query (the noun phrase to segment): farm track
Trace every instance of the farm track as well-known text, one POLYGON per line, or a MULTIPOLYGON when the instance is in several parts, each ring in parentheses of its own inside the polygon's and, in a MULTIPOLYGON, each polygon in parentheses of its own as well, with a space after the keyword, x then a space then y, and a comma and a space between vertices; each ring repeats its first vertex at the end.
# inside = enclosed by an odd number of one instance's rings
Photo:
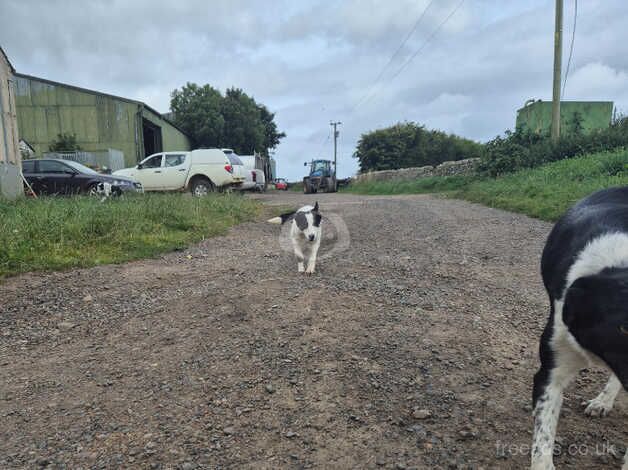
MULTIPOLYGON (((0 283, 0 468, 153 468, 157 469, 234 468, 523 468, 528 462, 527 448, 531 440, 531 379, 537 367, 538 339, 549 309, 538 271, 539 256, 550 224, 461 201, 424 196, 370 197, 341 194, 302 195, 288 192, 253 196, 269 204, 294 206, 318 200, 325 219, 318 272, 310 278, 297 274, 294 257, 279 247, 279 227, 261 222, 239 225, 226 236, 210 239, 185 251, 133 263, 54 273, 22 275, 0 283)), ((601 370, 581 374, 566 396, 558 432, 561 454, 554 459, 558 468, 621 468, 621 456, 607 452, 610 445, 622 448, 628 437, 625 430, 626 396, 622 393, 610 417, 594 419, 583 416, 581 402, 596 395, 607 378, 601 370)))

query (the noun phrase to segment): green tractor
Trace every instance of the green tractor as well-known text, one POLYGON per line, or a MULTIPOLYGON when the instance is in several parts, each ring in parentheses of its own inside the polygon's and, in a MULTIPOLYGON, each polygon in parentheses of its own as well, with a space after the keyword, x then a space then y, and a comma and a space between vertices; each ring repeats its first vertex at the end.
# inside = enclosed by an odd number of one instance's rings
MULTIPOLYGON (((314 160, 309 163, 310 167, 309 175, 303 178, 303 189, 305 194, 317 193, 319 191, 332 192, 336 192, 337 190, 336 170, 333 162, 328 160, 314 160)), ((308 165, 307 161, 304 166, 308 165)))

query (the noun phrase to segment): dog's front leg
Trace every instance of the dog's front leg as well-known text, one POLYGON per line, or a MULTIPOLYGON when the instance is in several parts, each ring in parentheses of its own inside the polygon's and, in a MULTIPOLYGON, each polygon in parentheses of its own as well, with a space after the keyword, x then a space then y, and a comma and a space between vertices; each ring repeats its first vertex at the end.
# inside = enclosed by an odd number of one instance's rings
POLYGON ((310 274, 314 273, 315 269, 317 254, 320 244, 320 238, 316 238, 318 239, 315 241, 313 246, 312 246, 310 255, 308 259, 307 268, 305 272, 308 274, 310 274))
POLYGON ((293 238, 292 240, 295 256, 297 257, 298 263, 298 272, 302 274, 305 270, 304 263, 304 256, 300 242, 297 239, 293 238))
MULTIPOLYGON (((534 405, 534 431, 531 455, 531 470, 554 470, 553 455, 556 431, 563 399, 563 391, 582 366, 582 358, 574 351, 564 334, 563 330, 556 332, 552 323, 548 323, 542 336, 540 345, 541 367, 534 378, 534 389, 533 393, 534 405)), ((562 306, 559 307, 557 311, 562 313, 562 306)))
POLYGON ((622 386, 615 374, 612 374, 607 384, 600 394, 595 398, 589 401, 584 413, 591 416, 604 416, 610 412, 613 406, 615 399, 622 387, 622 386))
MULTIPOLYGON (((554 470, 552 457, 554 448, 556 431, 563 399, 563 391, 575 375, 579 369, 573 362, 563 363, 559 367, 552 367, 549 371, 542 369, 547 366, 542 366, 535 379, 535 388, 540 386, 539 396, 534 407, 534 433, 531 460, 531 469, 536 470, 554 470), (544 384, 537 384, 537 377, 547 376, 548 381, 544 384)), ((559 364, 563 361, 557 360, 559 364)))

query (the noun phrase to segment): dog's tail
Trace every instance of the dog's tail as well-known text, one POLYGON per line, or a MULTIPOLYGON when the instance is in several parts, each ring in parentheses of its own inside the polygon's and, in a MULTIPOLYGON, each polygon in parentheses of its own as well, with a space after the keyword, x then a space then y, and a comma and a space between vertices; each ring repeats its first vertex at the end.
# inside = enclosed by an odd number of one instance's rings
POLYGON ((293 211, 288 213, 282 214, 280 216, 269 219, 267 222, 273 224, 283 224, 287 221, 293 218, 296 212, 297 211, 293 211))

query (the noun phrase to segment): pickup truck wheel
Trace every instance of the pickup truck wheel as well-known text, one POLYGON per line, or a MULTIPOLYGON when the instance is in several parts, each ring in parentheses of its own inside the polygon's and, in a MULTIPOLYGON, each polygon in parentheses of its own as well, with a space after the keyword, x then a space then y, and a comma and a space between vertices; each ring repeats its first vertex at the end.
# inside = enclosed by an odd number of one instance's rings
POLYGON ((208 179, 198 178, 193 181, 191 185, 191 191, 194 196, 200 197, 205 196, 209 193, 215 191, 215 186, 208 179))

